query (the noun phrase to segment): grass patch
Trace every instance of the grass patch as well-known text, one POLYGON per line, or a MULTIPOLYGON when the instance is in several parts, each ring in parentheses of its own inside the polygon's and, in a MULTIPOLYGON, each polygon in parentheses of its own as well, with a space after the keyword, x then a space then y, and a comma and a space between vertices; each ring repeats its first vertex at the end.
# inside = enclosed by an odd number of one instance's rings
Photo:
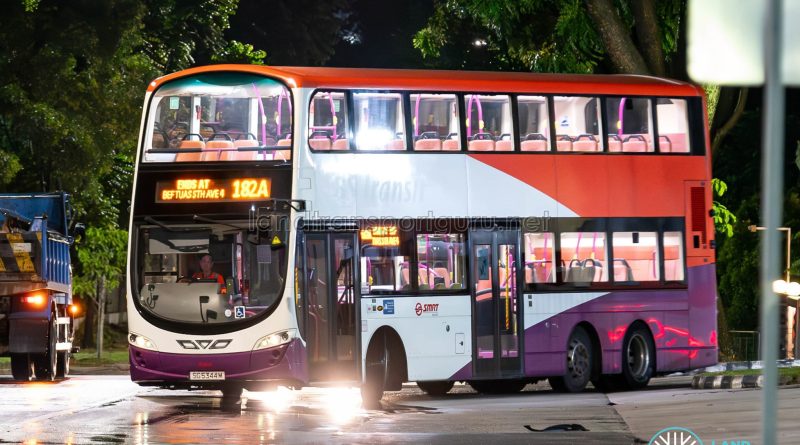
MULTIPOLYGON (((745 369, 747 370, 724 371, 704 373, 700 375, 707 376, 731 376, 754 375, 759 375, 763 374, 763 369, 745 369)), ((781 367, 783 368, 778 368, 779 376, 785 376, 789 377, 800 378, 800 367, 781 367)))
POLYGON ((127 349, 119 350, 120 349, 106 350, 103 351, 101 359, 98 360, 96 350, 92 349, 85 349, 73 355, 71 364, 75 366, 97 366, 111 364, 125 364, 129 362, 127 349))
MULTIPOLYGON (((96 350, 92 349, 84 349, 72 356, 71 361, 71 366, 87 366, 85 367, 119 364, 128 364, 128 349, 122 349, 104 350, 100 360, 97 359, 96 350)), ((0 367, 5 368, 10 368, 10 357, 0 357, 0 367)))

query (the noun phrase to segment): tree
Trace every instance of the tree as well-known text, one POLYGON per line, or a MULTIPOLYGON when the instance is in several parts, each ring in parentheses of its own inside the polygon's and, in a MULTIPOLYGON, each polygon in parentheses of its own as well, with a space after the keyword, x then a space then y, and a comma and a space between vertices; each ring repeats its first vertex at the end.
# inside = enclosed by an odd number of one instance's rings
POLYGON ((349 0, 318 1, 314 0, 241 0, 235 15, 231 19, 231 28, 225 33, 228 39, 250 43, 256 48, 266 51, 268 63, 275 65, 304 66, 318 66, 323 64, 333 55, 333 47, 341 37, 340 30, 347 20, 349 0))
MULTIPOLYGON (((81 273, 75 276, 73 283, 73 292, 92 304, 96 314, 97 324, 97 341, 96 345, 99 359, 103 346, 103 328, 105 304, 108 290, 119 286, 119 278, 124 269, 127 241, 127 232, 113 227, 93 227, 86 230, 86 238, 77 246, 77 252, 81 265, 81 273)), ((87 311, 86 325, 91 325, 90 311, 87 311)), ((87 340, 85 336, 83 344, 88 344, 87 340)), ((91 329, 84 332, 91 333, 91 329)))

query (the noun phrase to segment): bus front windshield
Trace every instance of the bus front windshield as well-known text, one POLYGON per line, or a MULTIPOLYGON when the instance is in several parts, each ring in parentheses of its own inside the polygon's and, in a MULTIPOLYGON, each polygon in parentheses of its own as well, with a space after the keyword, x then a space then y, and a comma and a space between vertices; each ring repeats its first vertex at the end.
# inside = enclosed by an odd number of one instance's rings
POLYGON ((279 82, 265 77, 239 73, 208 73, 177 79, 166 83, 155 91, 150 105, 144 141, 143 162, 208 162, 231 161, 276 161, 287 162, 291 159, 292 125, 292 105, 290 91, 279 82))
POLYGON ((248 222, 181 226, 144 226, 139 229, 137 272, 138 284, 133 287, 139 291, 138 302, 144 310, 163 319, 176 322, 196 324, 233 322, 254 317, 274 306, 283 290, 286 272, 286 232, 276 232, 269 235, 253 233, 248 230, 248 222))

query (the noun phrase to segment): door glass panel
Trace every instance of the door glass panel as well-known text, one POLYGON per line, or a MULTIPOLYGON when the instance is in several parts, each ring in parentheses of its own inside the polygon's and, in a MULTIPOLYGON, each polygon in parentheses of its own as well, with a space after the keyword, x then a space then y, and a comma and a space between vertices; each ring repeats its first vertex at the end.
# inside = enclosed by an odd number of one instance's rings
POLYGON ((498 247, 498 271, 500 304, 499 309, 500 314, 499 321, 499 330, 501 338, 501 357, 518 357, 516 307, 517 303, 516 254, 516 247, 513 245, 501 244, 498 247))
POLYGON ((352 236, 345 238, 339 238, 334 241, 335 248, 336 282, 336 334, 336 354, 338 360, 352 360, 354 356, 355 342, 354 332, 355 320, 354 308, 353 265, 353 257, 352 236))
POLYGON ((307 243, 308 299, 308 335, 309 357, 312 362, 326 361, 328 356, 328 307, 327 303, 328 287, 328 269, 327 258, 324 239, 307 239, 307 243))
POLYGON ((474 245, 473 257, 475 258, 473 274, 474 279, 475 297, 476 340, 478 355, 478 359, 490 359, 494 357, 494 328, 492 278, 492 264, 491 245, 474 245))

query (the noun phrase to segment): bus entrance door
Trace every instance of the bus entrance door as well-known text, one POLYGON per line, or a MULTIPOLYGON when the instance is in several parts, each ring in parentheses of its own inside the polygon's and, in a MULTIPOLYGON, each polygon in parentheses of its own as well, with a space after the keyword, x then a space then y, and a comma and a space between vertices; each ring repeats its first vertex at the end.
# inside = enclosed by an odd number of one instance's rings
POLYGON ((521 360, 521 325, 518 306, 519 258, 519 231, 515 229, 495 229, 470 231, 473 290, 472 306, 473 320, 473 375, 478 378, 520 377, 522 373, 521 360))
POLYGON ((355 247, 355 233, 307 233, 305 241, 307 289, 306 307, 308 352, 310 380, 314 382, 331 381, 350 381, 358 379, 356 361, 359 356, 357 348, 356 315, 357 298, 355 286, 355 266, 357 262, 355 247))

